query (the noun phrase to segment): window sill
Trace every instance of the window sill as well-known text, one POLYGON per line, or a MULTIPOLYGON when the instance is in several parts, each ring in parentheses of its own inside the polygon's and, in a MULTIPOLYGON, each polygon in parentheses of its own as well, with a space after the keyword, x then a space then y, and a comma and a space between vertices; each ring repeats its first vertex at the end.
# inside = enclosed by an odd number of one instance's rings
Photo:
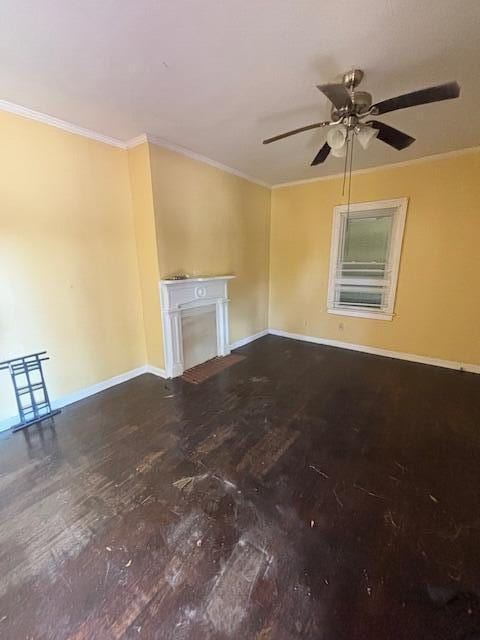
POLYGON ((327 310, 329 314, 357 317, 371 319, 391 321, 393 318, 393 314, 389 313, 381 312, 367 311, 356 309, 340 308, 328 308, 327 310))

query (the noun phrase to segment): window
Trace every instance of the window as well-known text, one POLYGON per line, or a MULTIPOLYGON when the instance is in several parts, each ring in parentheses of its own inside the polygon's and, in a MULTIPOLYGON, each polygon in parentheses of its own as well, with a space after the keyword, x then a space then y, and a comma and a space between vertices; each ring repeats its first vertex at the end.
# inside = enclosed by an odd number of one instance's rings
POLYGON ((351 204, 348 212, 346 204, 334 208, 328 299, 328 309, 330 313, 388 320, 392 320, 407 204, 407 198, 395 200, 351 204))

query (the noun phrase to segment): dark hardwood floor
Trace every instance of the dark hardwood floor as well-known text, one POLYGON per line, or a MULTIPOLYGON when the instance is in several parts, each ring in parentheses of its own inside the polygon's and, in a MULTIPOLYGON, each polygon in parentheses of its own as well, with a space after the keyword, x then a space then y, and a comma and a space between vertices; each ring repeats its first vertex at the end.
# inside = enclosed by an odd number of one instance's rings
POLYGON ((480 376, 319 346, 268 336, 238 351, 248 358, 200 385, 142 376, 66 408, 54 425, 0 437, 0 636, 9 640, 59 638, 108 638, 311 640, 472 640, 480 637, 480 376))

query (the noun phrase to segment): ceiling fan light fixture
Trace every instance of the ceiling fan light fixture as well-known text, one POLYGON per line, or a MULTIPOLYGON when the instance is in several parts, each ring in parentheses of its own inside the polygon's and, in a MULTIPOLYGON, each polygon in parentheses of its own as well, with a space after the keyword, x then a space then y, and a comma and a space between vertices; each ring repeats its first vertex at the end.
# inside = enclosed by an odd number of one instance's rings
POLYGON ((345 144, 341 147, 336 149, 332 148, 331 152, 332 156, 341 158, 345 157, 347 149, 347 145, 345 144))
POLYGON ((327 134, 327 141, 332 150, 332 154, 338 157, 342 157, 343 154, 339 156, 334 152, 337 150, 341 150, 345 145, 346 140, 347 136, 347 127, 342 124, 335 126, 331 127, 327 134))
POLYGON ((356 133, 359 142, 361 146, 364 150, 368 149, 372 141, 378 134, 378 130, 373 128, 373 127, 362 125, 356 133))

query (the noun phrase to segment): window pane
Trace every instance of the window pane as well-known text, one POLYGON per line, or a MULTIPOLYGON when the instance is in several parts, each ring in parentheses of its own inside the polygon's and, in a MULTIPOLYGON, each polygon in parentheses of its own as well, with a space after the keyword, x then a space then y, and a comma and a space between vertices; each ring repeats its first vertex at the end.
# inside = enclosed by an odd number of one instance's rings
POLYGON ((386 216, 357 218, 353 217, 347 218, 343 251, 343 262, 345 267, 347 267, 346 263, 360 263, 359 269, 364 268, 370 263, 379 263, 383 269, 387 259, 392 225, 392 216, 386 216))
POLYGON ((384 288, 380 286, 367 286, 339 285, 337 292, 337 304, 342 305, 376 308, 382 308, 383 296, 384 288))
POLYGON ((343 262, 340 266, 340 274, 342 278, 384 278, 385 274, 385 263, 371 262, 343 262))

